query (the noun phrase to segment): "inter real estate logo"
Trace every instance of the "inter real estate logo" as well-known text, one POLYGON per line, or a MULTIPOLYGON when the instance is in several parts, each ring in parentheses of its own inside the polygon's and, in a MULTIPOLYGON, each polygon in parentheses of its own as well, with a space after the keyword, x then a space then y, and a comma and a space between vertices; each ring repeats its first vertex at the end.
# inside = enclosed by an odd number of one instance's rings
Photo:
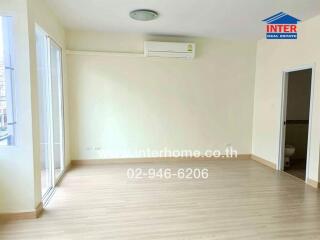
POLYGON ((266 38, 269 39, 297 39, 297 25, 300 20, 287 14, 283 12, 279 12, 279 13, 272 16, 263 20, 263 21, 267 23, 266 28, 266 38))

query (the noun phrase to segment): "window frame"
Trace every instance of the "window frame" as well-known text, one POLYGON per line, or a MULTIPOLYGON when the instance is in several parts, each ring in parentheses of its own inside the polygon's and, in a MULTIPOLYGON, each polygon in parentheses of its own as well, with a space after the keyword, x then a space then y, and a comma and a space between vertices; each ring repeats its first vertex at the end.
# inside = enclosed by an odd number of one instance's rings
MULTIPOLYGON (((13 139, 11 144, 1 145, 0 146, 1 149, 8 148, 15 148, 18 146, 17 129, 16 125, 17 123, 16 95, 15 78, 16 80, 15 73, 16 69, 15 68, 16 64, 15 57, 15 51, 14 47, 15 43, 14 31, 15 25, 15 20, 16 18, 14 13, 8 12, 0 12, 0 17, 4 19, 6 18, 10 18, 9 24, 4 25, 2 21, 2 26, 6 26, 6 28, 2 28, 2 32, 7 32, 7 34, 3 34, 4 38, 3 44, 4 60, 4 73, 6 84, 6 89, 8 84, 9 85, 10 93, 9 101, 10 106, 9 110, 7 114, 8 116, 10 113, 10 120, 9 121, 13 139), (10 81, 5 77, 10 73, 10 81), (9 64, 6 62, 9 57, 9 64), (7 82, 8 80, 9 84, 7 82)), ((7 88, 6 90, 6 96, 7 94, 7 88)))

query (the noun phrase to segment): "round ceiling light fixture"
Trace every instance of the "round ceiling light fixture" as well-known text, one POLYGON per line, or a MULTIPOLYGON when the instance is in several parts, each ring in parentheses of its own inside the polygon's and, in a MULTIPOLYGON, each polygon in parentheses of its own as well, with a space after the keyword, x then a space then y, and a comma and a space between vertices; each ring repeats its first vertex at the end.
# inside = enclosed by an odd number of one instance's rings
POLYGON ((158 12, 152 10, 146 9, 138 9, 130 12, 130 17, 135 20, 142 21, 148 21, 156 19, 159 15, 158 12))

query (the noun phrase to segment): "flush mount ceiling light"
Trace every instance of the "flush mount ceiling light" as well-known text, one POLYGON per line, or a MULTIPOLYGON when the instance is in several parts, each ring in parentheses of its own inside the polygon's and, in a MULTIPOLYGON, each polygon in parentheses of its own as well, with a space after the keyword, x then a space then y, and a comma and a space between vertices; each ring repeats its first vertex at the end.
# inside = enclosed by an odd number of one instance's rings
POLYGON ((147 9, 138 9, 130 12, 130 17, 135 20, 142 21, 148 21, 156 19, 159 15, 156 11, 151 10, 147 9))

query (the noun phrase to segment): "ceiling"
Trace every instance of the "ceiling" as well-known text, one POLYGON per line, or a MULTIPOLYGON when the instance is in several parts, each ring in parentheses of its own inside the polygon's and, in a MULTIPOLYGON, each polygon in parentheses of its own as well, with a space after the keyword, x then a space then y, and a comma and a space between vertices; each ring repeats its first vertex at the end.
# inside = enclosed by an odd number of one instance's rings
POLYGON ((74 30, 87 30, 111 32, 133 32, 151 34, 157 34, 181 36, 201 36, 231 39, 257 39, 263 37, 264 31, 264 24, 261 20, 282 11, 291 15, 304 21, 320 13, 320 0, 46 0, 55 13, 60 19, 66 28, 74 30), (141 8, 152 9, 159 12, 160 17, 154 21, 142 22, 132 20, 129 16, 129 12, 141 8))

